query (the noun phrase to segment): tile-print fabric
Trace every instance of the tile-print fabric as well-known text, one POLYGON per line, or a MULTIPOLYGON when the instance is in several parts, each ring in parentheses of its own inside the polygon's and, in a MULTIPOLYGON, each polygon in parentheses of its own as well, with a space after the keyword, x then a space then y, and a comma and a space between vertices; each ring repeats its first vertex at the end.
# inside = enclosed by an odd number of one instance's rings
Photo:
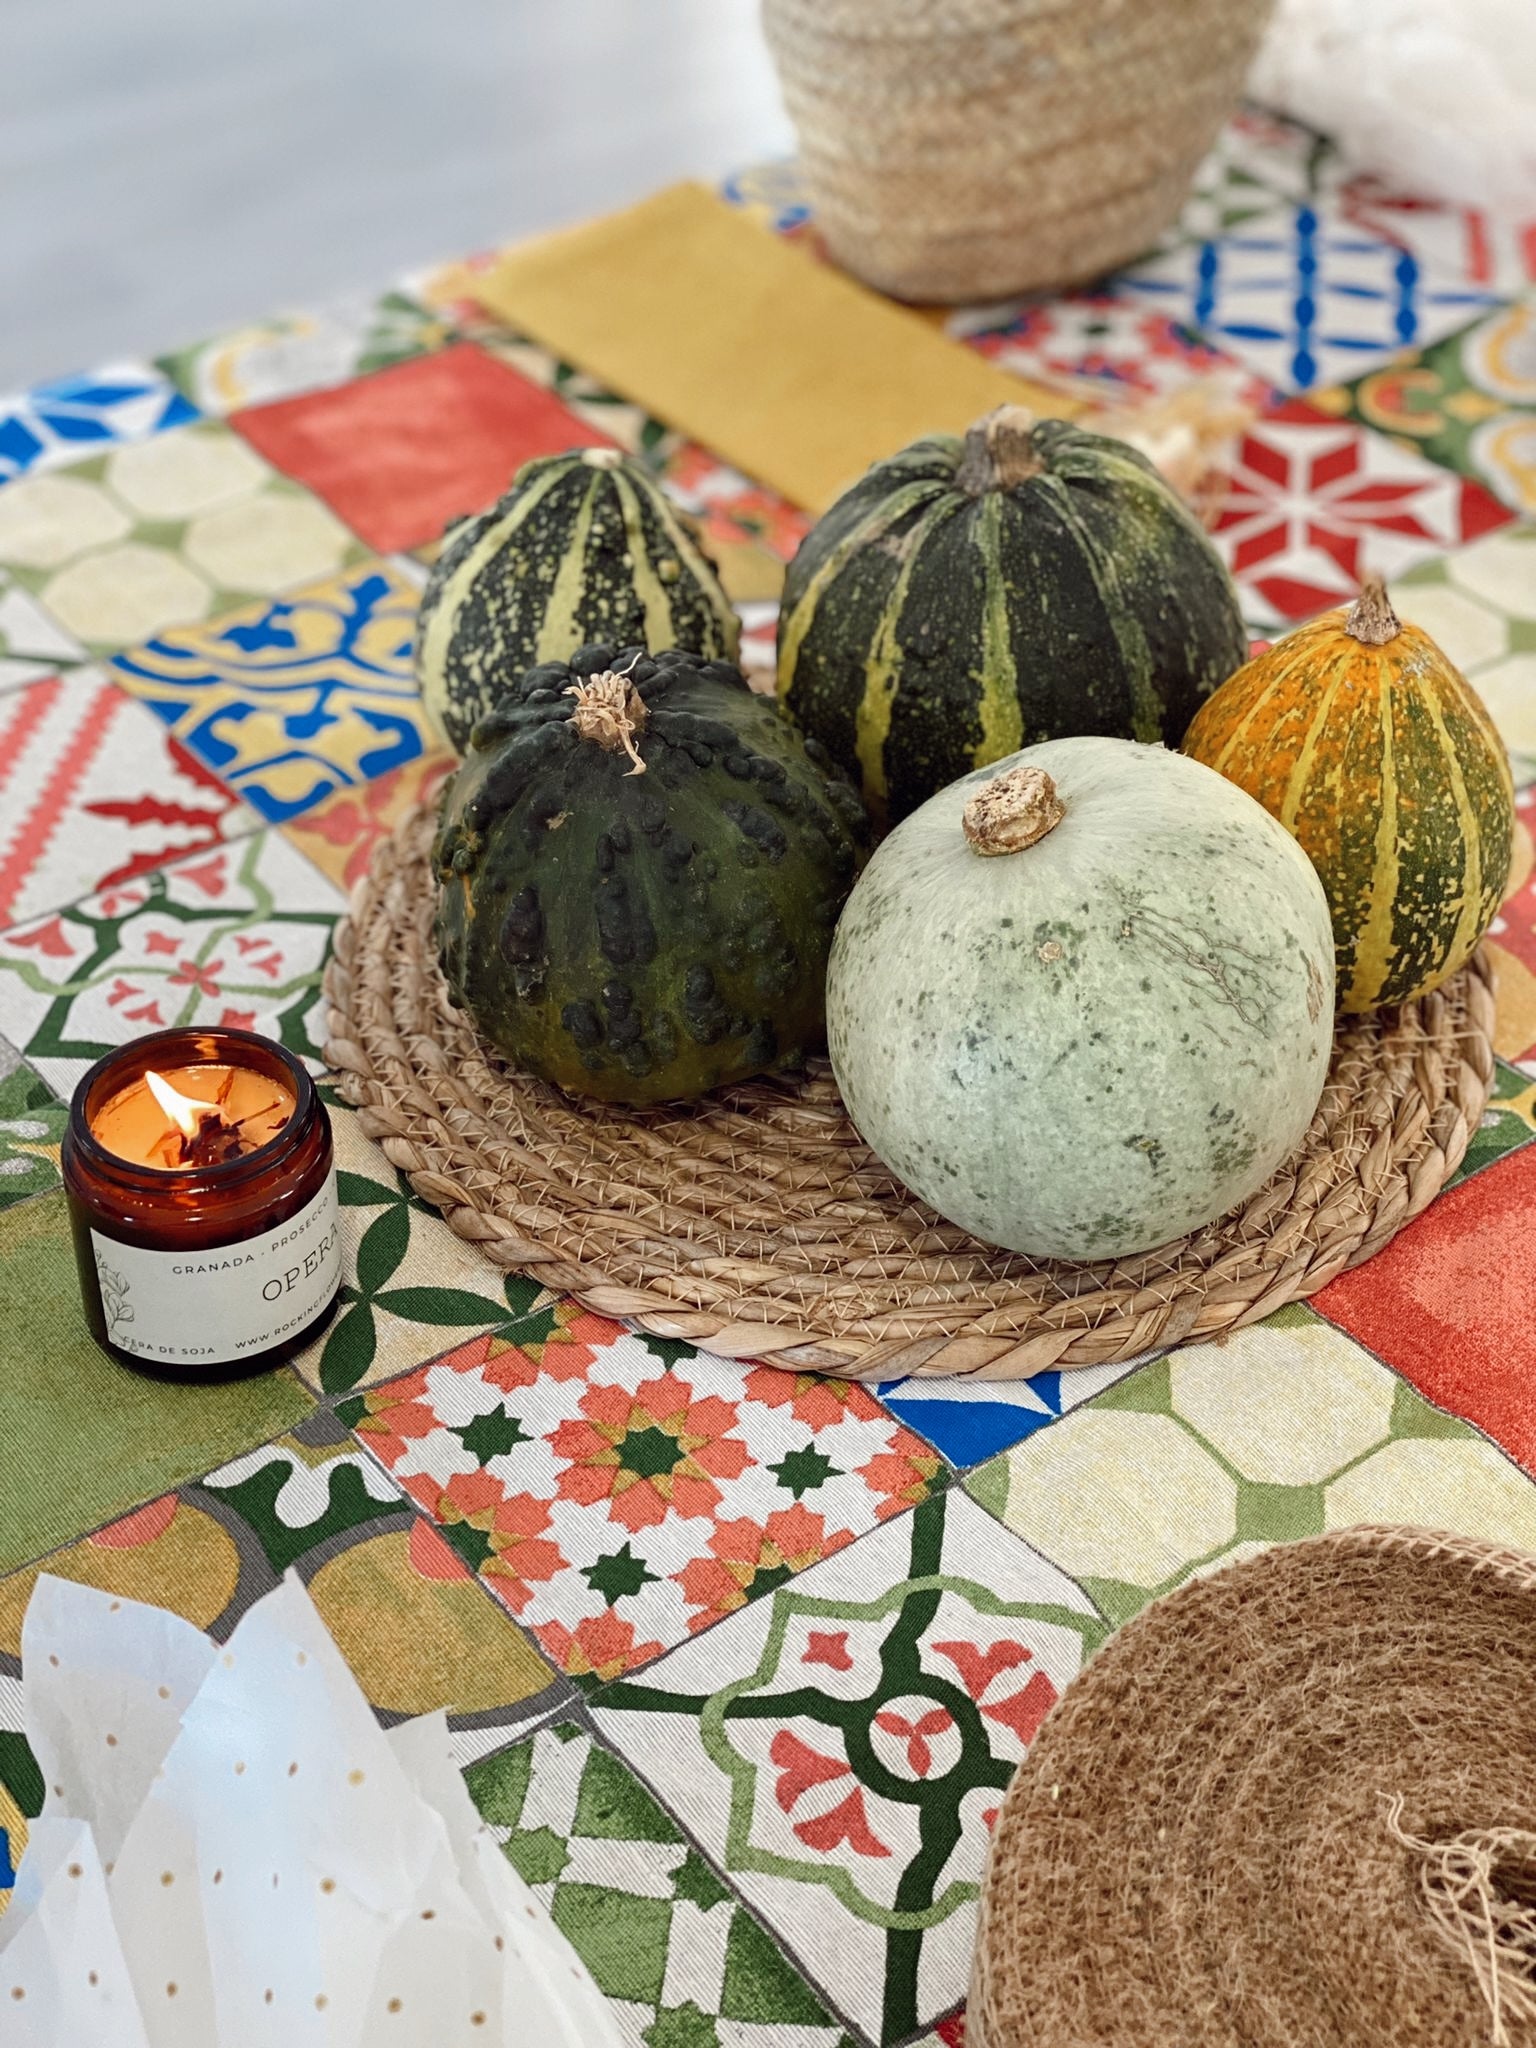
POLYGON ((1344 220, 1324 204, 1278 207, 1198 243, 1185 244, 1132 270, 1120 281, 1123 291, 1206 334, 1275 385, 1291 393, 1347 378, 1408 348, 1433 342, 1496 302, 1491 291, 1420 260, 1400 244, 1344 220))
MULTIPOLYGON (((1432 1523, 1536 1550, 1536 856, 1536 525, 1529 488, 1535 246, 1528 230, 1346 178, 1327 140, 1247 109, 1224 132, 1161 247, 1088 291, 945 315, 952 336, 1025 374, 1122 404, 1204 388, 1252 415, 1216 533, 1252 627, 1271 637, 1379 573, 1482 693, 1512 755, 1518 819, 1509 891, 1489 938, 1499 978, 1493 1094, 1451 1188, 1379 1257, 1225 1343, 1005 1385, 919 1378, 855 1387, 639 1335, 484 1259, 415 1194, 325 1070, 321 976, 334 925, 380 839, 453 770, 422 718, 410 664, 417 604, 445 520, 490 501, 531 453, 608 442, 649 463, 720 562, 758 684, 769 682, 781 578, 806 522, 780 499, 478 305, 481 257, 0 402, 0 1415, 0 1905, 46 1790, 25 1742, 19 1616, 40 1567, 170 1608, 221 1640, 283 1571, 303 1577, 382 1722, 441 1708, 487 1827, 584 1957, 632 2048, 959 2048, 978 1882, 995 1808, 1043 1716, 1105 1635, 1162 1592, 1264 1545, 1359 1521, 1432 1523), (239 1023, 280 1038, 316 1071, 336 1134, 342 1298, 330 1327, 283 1371, 240 1387, 186 1391, 121 1372, 84 1335, 57 1159, 70 1088, 101 1052, 173 1020, 239 1023)), ((782 164, 733 178, 727 196, 819 254, 798 173, 782 164)))
POLYGON ((445 349, 417 356, 335 388, 238 412, 232 420, 242 435, 277 467, 305 482, 374 548, 384 552, 414 547, 439 537, 446 525, 492 501, 507 488, 517 468, 529 458, 601 440, 564 405, 471 342, 457 340, 445 349))
POLYGON ((112 886, 258 829, 259 817, 99 668, 81 667, 37 680, 0 698, 0 797, 6 800, 0 831, 0 927, 70 904, 85 892, 112 886))
POLYGON ((1315 394, 1320 409, 1347 414, 1419 450, 1439 463, 1477 478, 1511 508, 1526 515, 1536 512, 1536 296, 1529 296, 1428 347, 1335 389, 1315 394))
POLYGON ((402 290, 376 296, 362 293, 345 294, 316 309, 285 314, 213 337, 161 359, 158 366, 204 415, 223 417, 236 410, 338 385, 443 345, 452 335, 450 324, 402 290))
POLYGON ((268 466, 237 434, 212 422, 181 427, 71 467, 18 481, 0 497, 0 564, 71 634, 93 652, 109 652, 159 630, 219 615, 256 594, 266 595, 336 572, 364 550, 325 504, 268 466))
POLYGON ((430 743, 411 661, 419 587, 414 578, 389 561, 367 560, 342 575, 251 605, 205 625, 171 629, 115 657, 115 678, 168 724, 184 746, 274 824, 296 816, 341 786, 363 783, 419 757, 430 743))
POLYGON ((1510 523, 1513 515, 1483 487, 1346 420, 1332 419, 1304 400, 1274 403, 1252 423, 1241 442, 1228 491, 1216 517, 1214 536, 1246 602, 1290 622, 1352 599, 1367 572, 1393 578, 1510 523))
POLYGON ((1504 528, 1466 547, 1435 557, 1408 570, 1395 592, 1403 614, 1431 634, 1473 684, 1493 716, 1508 749, 1517 787, 1536 781, 1536 525, 1523 523, 1504 528))
POLYGON ((138 441, 197 418, 197 410, 160 371, 146 364, 113 363, 91 372, 54 379, 23 392, 0 396, 0 483, 29 472, 68 465, 80 457, 118 444, 138 441))
POLYGON ((62 910, 0 931, 0 1034, 8 1038, 59 1093, 66 1096, 89 1066, 118 1043, 173 1024, 212 1024, 266 1032, 319 1067, 318 1043, 324 1036, 318 987, 327 943, 343 901, 332 885, 274 833, 261 833, 111 885, 62 910))
POLYGON ((604 1680, 646 1662, 925 1496, 941 1465, 930 1446, 901 1426, 862 1385, 738 1367, 584 1314, 529 1348, 509 1329, 505 1342, 473 1343, 346 1406, 353 1429, 564 1669, 583 1680, 604 1680))

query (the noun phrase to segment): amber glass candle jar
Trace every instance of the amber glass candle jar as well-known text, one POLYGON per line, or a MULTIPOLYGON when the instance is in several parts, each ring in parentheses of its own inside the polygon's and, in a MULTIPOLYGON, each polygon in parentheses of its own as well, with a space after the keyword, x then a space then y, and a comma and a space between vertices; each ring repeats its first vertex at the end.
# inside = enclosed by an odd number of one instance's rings
POLYGON ((316 1335, 334 1312, 340 1281, 335 1170, 329 1118, 303 1065, 282 1047, 248 1032, 219 1029, 156 1032, 109 1055, 90 1070, 75 1092, 61 1154, 86 1318, 95 1340, 120 1364, 156 1377, 202 1383, 244 1377, 272 1368, 316 1335))

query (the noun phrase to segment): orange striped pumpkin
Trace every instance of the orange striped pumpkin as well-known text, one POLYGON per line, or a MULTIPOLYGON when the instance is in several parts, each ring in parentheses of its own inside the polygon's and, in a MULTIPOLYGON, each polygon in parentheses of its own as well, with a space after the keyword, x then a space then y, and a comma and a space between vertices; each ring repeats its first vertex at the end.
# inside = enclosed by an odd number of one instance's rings
POLYGON ((1298 839, 1319 872, 1334 920, 1339 1009, 1355 1012, 1410 999, 1441 983, 1466 962, 1493 919, 1505 892, 1512 849, 1513 792, 1506 750, 1480 698, 1426 633, 1396 619, 1380 581, 1368 582, 1353 607, 1322 613, 1243 666, 1205 702, 1188 728, 1182 750, 1247 790, 1298 839))

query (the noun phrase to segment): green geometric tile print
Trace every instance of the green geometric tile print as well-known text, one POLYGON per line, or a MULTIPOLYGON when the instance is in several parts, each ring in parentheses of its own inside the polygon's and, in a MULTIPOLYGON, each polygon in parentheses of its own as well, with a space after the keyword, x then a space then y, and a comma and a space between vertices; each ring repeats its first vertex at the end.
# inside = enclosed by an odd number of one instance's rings
POLYGON ((237 381, 243 368, 242 354, 258 355, 257 374, 265 372, 269 385, 234 394, 235 407, 265 402, 348 380, 414 357, 442 345, 452 332, 451 325, 402 291, 390 291, 364 309, 322 307, 318 314, 280 316, 259 326, 212 338, 158 359, 156 364, 193 402, 218 413, 231 409, 208 385, 223 359, 230 359, 237 381), (341 330, 350 329, 347 346, 341 346, 341 330))
POLYGON ((410 1517, 410 1506, 325 1415, 317 1429, 314 1423, 207 1477, 200 1490, 226 1503, 253 1532, 272 1570, 279 1575, 322 1543, 370 1523, 410 1517), (294 1480, 307 1472, 316 1497, 305 1501, 302 1514, 293 1503, 300 1490, 294 1480), (340 1444, 307 1440, 333 1433, 342 1439, 340 1444))
MULTIPOLYGON (((69 1112, 38 1075, 23 1063, 0 1079, 0 1209, 59 1185, 58 1153, 69 1112)), ((9 1054, 0 1050, 0 1071, 9 1054)))
POLYGON ((601 1730, 664 1791, 753 1906, 786 1934, 845 2012, 879 2041, 899 2041, 950 2007, 961 1992, 988 1811, 996 1807, 1040 1718, 1107 1631, 1052 1568, 1001 1540, 963 1497, 940 1495, 661 1661, 649 1675, 610 1682, 592 1702, 601 1730), (876 1588, 868 1599, 849 1597, 853 1585, 876 1588))
POLYGON ((1323 396, 1326 410, 1347 414, 1446 468, 1483 482, 1510 507, 1527 515, 1536 510, 1536 485, 1531 456, 1536 405, 1536 382, 1529 370, 1531 338, 1536 325, 1536 302, 1528 298, 1483 314, 1460 330, 1384 368, 1375 369, 1323 396))
MULTIPOLYGON (((918 1648, 936 1618, 943 1591, 962 1592, 979 1612, 1015 1615, 1074 1630, 1091 1649, 1104 1633, 1094 1619, 1063 1607, 1002 1602, 985 1587, 946 1579, 940 1562, 945 1501, 940 1496, 912 1515, 909 1578, 866 1604, 819 1599, 797 1592, 780 1593, 762 1657, 754 1671, 698 1703, 704 1745, 712 1760, 737 1783, 728 1853, 729 1866, 824 1884, 855 1914, 903 1933, 938 1924, 975 1888, 952 1882, 936 1897, 930 1880, 933 1868, 941 1868, 960 1829, 949 1789, 939 1780, 922 1779, 902 1789, 919 1810, 926 1851, 893 1910, 876 1905, 838 1867, 762 1852, 748 1840, 755 1772, 733 1749, 726 1735, 726 1722, 783 1713, 782 1697, 753 1697, 778 1674, 789 1623, 796 1614, 830 1620, 895 1618, 882 1643, 883 1685, 875 1700, 849 1700, 823 1695, 802 1704, 808 1716, 840 1730, 857 1745, 886 1697, 934 1696, 953 1715, 962 1741, 956 1769, 963 1780, 1006 1790, 1014 1767, 993 1757, 982 1716, 959 1686, 938 1682, 922 1666, 918 1648)), ((604 1706, 639 1705, 643 1684, 621 1682, 604 1696, 604 1706)), ((680 1701, 669 1696, 668 1711, 679 1711, 680 1701)))
POLYGON ((856 2048, 797 1971, 637 1778, 581 1727, 567 1721, 471 1767, 465 1777, 472 1797, 512 1865, 540 1897, 614 2006, 622 2034, 636 2048, 797 2048, 856 2048))
POLYGON ((1299 200, 1316 192, 1336 153, 1331 143, 1298 127, 1277 124, 1273 133, 1256 139, 1233 126, 1224 130, 1198 167, 1175 226, 1162 237, 1159 246, 1218 238, 1274 208, 1277 199, 1299 200))
MULTIPOLYGON (((1115 1580, 1087 1577, 1081 1582, 1108 1618, 1118 1626, 1152 1600, 1217 1562, 1227 1550, 1249 1544, 1266 1546, 1324 1532, 1327 1489, 1373 1457, 1386 1443, 1406 1439, 1476 1439, 1477 1432, 1463 1422, 1429 1406, 1405 1381, 1395 1385, 1388 1425, 1378 1440, 1363 1446, 1322 1481, 1306 1485, 1282 1485, 1249 1480, 1173 1404, 1170 1361, 1163 1358, 1101 1397, 1104 1408, 1169 1416, 1235 1485, 1236 1505, 1234 1533, 1150 1589, 1115 1580)), ((1312 1313, 1296 1303, 1278 1311, 1270 1321, 1280 1327, 1307 1327, 1312 1313)))
POLYGON ((1473 1133, 1459 1170, 1448 1184, 1452 1186, 1536 1138, 1536 1081, 1500 1060, 1495 1059, 1493 1084, 1479 1128, 1473 1133))
POLYGON ((357 1118, 331 1084, 321 1084, 320 1093, 331 1113, 339 1161, 365 1161, 372 1171, 338 1164, 338 1193, 343 1212, 343 1283, 337 1315, 326 1336, 297 1362, 301 1373, 328 1395, 344 1393, 365 1381, 412 1369, 453 1342, 449 1332, 490 1329, 518 1321, 520 1341, 533 1342, 549 1333, 556 1299, 534 1282, 478 1259, 450 1234, 437 1212, 415 1195, 378 1147, 363 1137, 357 1118), (476 1288, 443 1283, 445 1262, 457 1273, 474 1275, 476 1288), (351 1249, 354 1228, 347 1211, 373 1212, 351 1249))
POLYGON ((967 1489, 979 1503, 1074 1576, 1115 1626, 1195 1574, 1269 1546, 1364 1520, 1427 1522, 1528 1545, 1536 1541, 1536 1491, 1472 1426, 1433 1407, 1357 1344, 1302 1304, 1290 1304, 1222 1348, 1205 1345, 1155 1361, 966 1479, 967 1489))
POLYGON ((262 461, 247 443, 221 422, 205 420, 182 426, 145 444, 74 462, 41 505, 24 495, 9 506, 0 551, 10 575, 91 652, 114 655, 135 640, 193 621, 214 619, 257 597, 270 597, 286 586, 331 575, 364 556, 364 546, 306 488, 262 461))

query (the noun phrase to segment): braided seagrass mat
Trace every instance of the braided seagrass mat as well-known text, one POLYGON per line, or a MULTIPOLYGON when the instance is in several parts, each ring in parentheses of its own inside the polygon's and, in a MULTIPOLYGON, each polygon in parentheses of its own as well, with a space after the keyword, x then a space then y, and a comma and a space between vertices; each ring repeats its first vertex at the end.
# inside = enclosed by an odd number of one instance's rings
POLYGON ((1282 1546, 1193 1582, 1151 1606, 1108 1641, 1047 1719, 1007 1792, 992 1837, 967 2014, 966 2048, 1529 2048, 1536 2043, 1536 1559, 1467 1538, 1408 1529, 1357 1528, 1282 1546))
POLYGON ((1250 1202, 1199 1233, 1137 1256, 1093 1265, 1031 1260, 984 1246, 919 1204, 874 1159, 848 1121, 824 1060, 804 1080, 756 1080, 689 1106, 630 1110, 582 1101, 510 1070, 448 1003, 433 944, 432 813, 417 808, 378 849, 339 929, 325 984, 331 1007, 326 1057, 367 1130, 453 1229, 489 1255, 600 1312, 726 1355, 857 1377, 964 1374, 999 1379, 1126 1359, 1258 1319, 1374 1253, 1437 1195, 1479 1124, 1492 1077, 1493 979, 1484 958, 1418 1003, 1340 1024, 1325 1096, 1301 1150, 1250 1202))

